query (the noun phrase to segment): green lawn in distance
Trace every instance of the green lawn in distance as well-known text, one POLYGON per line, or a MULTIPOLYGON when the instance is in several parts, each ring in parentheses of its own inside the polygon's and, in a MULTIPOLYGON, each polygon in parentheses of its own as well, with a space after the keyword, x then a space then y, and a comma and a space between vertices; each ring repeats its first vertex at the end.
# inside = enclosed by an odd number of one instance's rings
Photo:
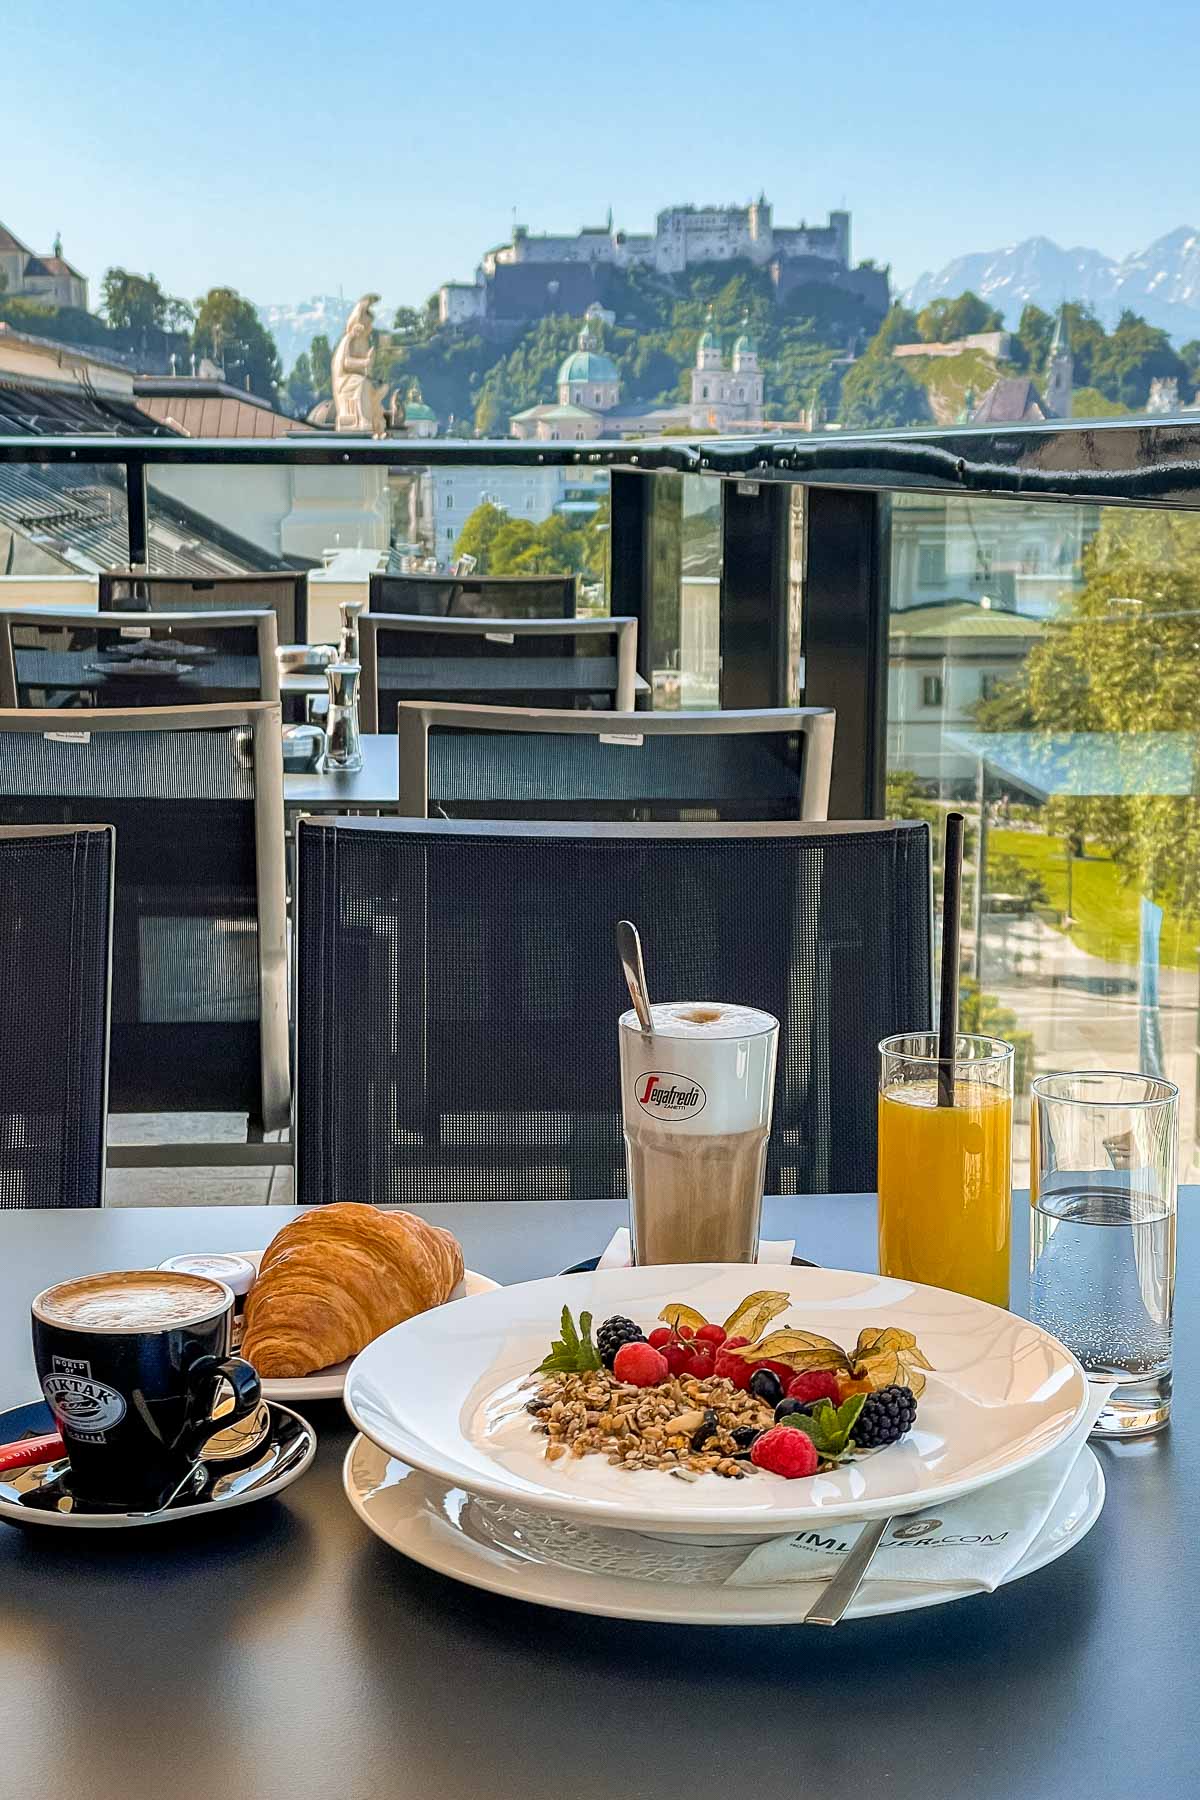
MULTIPOLYGON (((1075 859, 1072 870, 1072 911, 1075 922, 1068 935, 1082 950, 1107 960, 1136 965, 1138 953, 1138 893, 1122 881, 1116 864, 1103 846, 1089 841, 1087 859, 1075 859)), ((1060 914, 1065 910, 1067 891, 1066 853, 1064 840, 1038 832, 996 828, 988 832, 989 853, 1011 855, 1041 876, 1049 895, 1049 905, 1060 914)), ((1191 970, 1198 968, 1197 946, 1200 941, 1200 924, 1167 910, 1163 920, 1160 949, 1160 965, 1191 970)))

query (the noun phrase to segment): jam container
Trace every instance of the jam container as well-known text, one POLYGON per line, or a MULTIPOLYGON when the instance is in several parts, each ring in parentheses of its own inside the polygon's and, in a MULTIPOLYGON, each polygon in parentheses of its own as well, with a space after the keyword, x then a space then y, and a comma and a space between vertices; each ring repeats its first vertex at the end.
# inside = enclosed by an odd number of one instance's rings
POLYGON ((256 1264, 249 1258, 241 1254, 215 1252, 211 1253, 187 1253, 170 1258, 157 1265, 161 1269, 203 1276, 223 1282, 234 1294, 231 1349, 237 1351, 240 1347, 244 1331, 244 1313, 247 1295, 257 1276, 256 1264))

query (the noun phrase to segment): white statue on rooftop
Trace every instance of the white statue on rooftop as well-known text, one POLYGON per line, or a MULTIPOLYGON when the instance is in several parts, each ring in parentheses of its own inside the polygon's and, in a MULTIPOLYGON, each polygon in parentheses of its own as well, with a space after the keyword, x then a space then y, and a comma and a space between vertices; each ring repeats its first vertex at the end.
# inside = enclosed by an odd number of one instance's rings
POLYGON ((370 379, 374 317, 372 309, 381 296, 371 293, 361 297, 352 310, 343 335, 333 354, 331 371, 337 430, 383 436, 385 429, 380 389, 370 379))

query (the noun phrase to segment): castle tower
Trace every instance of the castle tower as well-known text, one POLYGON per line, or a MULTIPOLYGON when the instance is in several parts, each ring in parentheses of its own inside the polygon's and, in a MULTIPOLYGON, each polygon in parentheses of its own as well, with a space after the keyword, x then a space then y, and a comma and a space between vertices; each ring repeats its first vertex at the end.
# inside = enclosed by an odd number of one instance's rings
POLYGON ((1072 410, 1073 378, 1073 360, 1065 302, 1059 309, 1050 346, 1044 395, 1046 412, 1050 418, 1070 418, 1072 410))
POLYGON ((719 340, 713 329, 712 308, 710 304, 706 314, 706 327, 697 343, 696 370, 704 372, 713 372, 720 371, 722 364, 720 345, 719 340))

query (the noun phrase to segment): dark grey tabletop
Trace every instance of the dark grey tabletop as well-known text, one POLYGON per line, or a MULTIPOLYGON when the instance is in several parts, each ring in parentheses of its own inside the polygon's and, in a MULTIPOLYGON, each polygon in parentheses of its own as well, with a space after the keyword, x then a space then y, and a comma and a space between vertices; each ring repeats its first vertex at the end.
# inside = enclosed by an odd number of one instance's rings
MULTIPOLYGON (((0 1525, 0 1793, 80 1800, 170 1800, 193 1794, 288 1800, 791 1800, 811 1794, 837 1800, 1126 1800, 1196 1792, 1191 1706, 1196 1676, 1197 1545, 1191 1527, 1200 1472, 1195 1424, 1196 1315, 1185 1231, 1177 1324, 1178 1424, 1161 1438, 1099 1450, 1110 1489, 1104 1516, 1075 1552, 1007 1590, 926 1612, 818 1629, 672 1629, 553 1613, 463 1588, 407 1562, 373 1538, 343 1500, 339 1466, 351 1433, 337 1405, 310 1409, 322 1441, 314 1468, 282 1498, 204 1525, 104 1538, 53 1538, 0 1525)), ((152 1262, 175 1250, 263 1245, 285 1218, 280 1209, 232 1208, 56 1214, 0 1213, 0 1405, 36 1397, 26 1322, 28 1297, 48 1281, 92 1269, 152 1262)), ((621 1203, 433 1208, 460 1235, 469 1265, 504 1281, 544 1275, 599 1249, 625 1213, 621 1203)), ((796 1235, 801 1253, 831 1265, 873 1265, 873 1201, 864 1195, 768 1202, 767 1235, 796 1235)))
POLYGON ((355 773, 284 773, 284 806, 289 813, 303 811, 344 811, 348 808, 394 808, 399 802, 399 779, 397 738, 395 734, 363 734, 364 767, 355 773))

